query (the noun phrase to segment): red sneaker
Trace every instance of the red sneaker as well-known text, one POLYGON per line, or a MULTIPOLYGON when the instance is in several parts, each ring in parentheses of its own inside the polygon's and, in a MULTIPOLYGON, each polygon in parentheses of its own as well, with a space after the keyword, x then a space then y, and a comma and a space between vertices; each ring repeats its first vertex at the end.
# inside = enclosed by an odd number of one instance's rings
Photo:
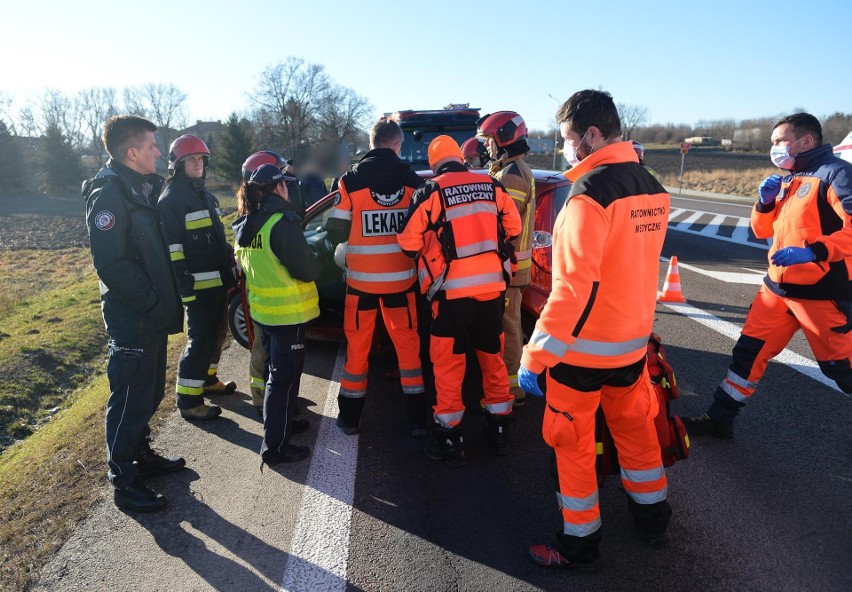
POLYGON ((563 556, 552 544, 544 544, 529 547, 529 555, 532 560, 539 565, 550 568, 557 567, 589 573, 598 571, 600 568, 600 560, 597 559, 591 562, 580 562, 572 561, 563 556))

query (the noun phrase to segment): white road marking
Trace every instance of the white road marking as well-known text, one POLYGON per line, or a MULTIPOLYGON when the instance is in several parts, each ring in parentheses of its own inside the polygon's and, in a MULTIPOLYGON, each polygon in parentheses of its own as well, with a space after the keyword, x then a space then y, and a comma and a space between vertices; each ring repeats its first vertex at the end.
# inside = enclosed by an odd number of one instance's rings
POLYGON ((346 590, 351 520, 358 452, 358 436, 346 436, 334 426, 338 410, 337 399, 345 356, 345 344, 341 344, 330 381, 317 437, 312 454, 310 467, 302 498, 300 511, 290 547, 290 552, 281 581, 281 590, 289 592, 314 591, 335 592, 346 590))
MULTIPOLYGON (((741 330, 740 326, 723 320, 710 313, 697 308, 687 303, 662 303, 658 304, 678 313, 735 341, 739 338, 741 330)), ((848 397, 851 395, 842 392, 834 381, 823 375, 817 364, 813 361, 787 349, 785 349, 772 360, 785 365, 810 378, 848 397)))
POLYGON ((769 239, 759 242, 749 241, 749 234, 750 218, 725 215, 711 212, 691 210, 675 207, 670 210, 669 218, 670 222, 668 228, 672 230, 709 237, 718 240, 744 245, 761 249, 768 250, 771 243, 769 239), (736 225, 730 237, 717 234, 726 218, 736 219, 736 225), (700 230, 690 230, 689 227, 705 215, 712 215, 713 219, 700 230), (675 222, 670 221, 684 212, 692 212, 689 216, 682 220, 675 222))
POLYGON ((678 264, 679 267, 726 283, 730 283, 752 285, 762 285, 765 272, 746 273, 713 271, 704 269, 680 262, 678 264))

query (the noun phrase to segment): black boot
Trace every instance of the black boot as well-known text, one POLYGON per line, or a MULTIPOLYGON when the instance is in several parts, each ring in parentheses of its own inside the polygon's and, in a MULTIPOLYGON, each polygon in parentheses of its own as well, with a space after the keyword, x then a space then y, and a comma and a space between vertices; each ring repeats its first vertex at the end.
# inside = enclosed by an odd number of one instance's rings
POLYGON ((336 423, 337 427, 345 434, 350 435, 358 434, 361 414, 365 403, 365 398, 354 398, 338 395, 339 414, 336 423))
POLYGON ((147 441, 140 451, 137 456, 136 462, 139 472, 142 477, 148 477, 166 474, 178 471, 184 468, 186 464, 182 457, 165 457, 156 453, 147 441))
POLYGON ((153 491, 144 485, 141 479, 137 479, 129 486, 114 491, 114 502, 117 507, 124 510, 143 513, 156 511, 165 507, 167 503, 166 498, 161 494, 153 491))
POLYGON ((629 510, 641 532, 644 539, 650 546, 657 547, 667 543, 669 539, 667 529, 672 513, 671 505, 665 500, 650 504, 640 504, 627 496, 629 510))
POLYGON ((428 400, 425 393, 406 394, 407 413, 411 428, 411 437, 423 437, 428 435, 428 423, 430 412, 428 400))
POLYGON ((424 452, 432 459, 445 461, 448 465, 456 467, 466 466, 467 462, 463 447, 463 439, 460 425, 448 429, 435 423, 432 434, 425 441, 424 452))
POLYGON ((683 417, 682 420, 689 436, 711 436, 721 439, 731 439, 733 435, 733 422, 745 404, 733 399, 719 387, 714 394, 714 400, 707 412, 703 415, 692 417, 683 417))
POLYGON ((512 419, 511 414, 503 415, 493 415, 487 412, 486 417, 486 438, 490 449, 497 455, 504 456, 509 454, 509 425, 512 419))

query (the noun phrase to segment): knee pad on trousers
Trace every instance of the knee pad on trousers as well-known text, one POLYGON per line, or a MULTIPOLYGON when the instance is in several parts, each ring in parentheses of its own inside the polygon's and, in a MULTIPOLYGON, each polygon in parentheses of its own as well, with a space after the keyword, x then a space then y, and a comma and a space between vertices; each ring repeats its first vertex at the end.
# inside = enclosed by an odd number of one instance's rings
POLYGON ((824 375, 835 381, 842 391, 847 394, 852 393, 852 368, 850 368, 850 361, 847 359, 822 362, 817 362, 824 375))

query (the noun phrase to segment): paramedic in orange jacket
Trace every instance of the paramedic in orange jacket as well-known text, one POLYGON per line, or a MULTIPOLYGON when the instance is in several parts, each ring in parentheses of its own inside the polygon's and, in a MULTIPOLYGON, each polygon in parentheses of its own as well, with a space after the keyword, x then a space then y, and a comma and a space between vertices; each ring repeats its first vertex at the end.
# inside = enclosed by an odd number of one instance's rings
POLYGON ((330 240, 334 245, 348 241, 345 254, 347 291, 345 296, 344 329, 347 340, 347 353, 338 399, 340 412, 336 424, 347 435, 358 433, 367 387, 369 354, 378 310, 381 310, 385 326, 394 345, 399 363, 401 385, 406 398, 412 435, 427 435, 428 407, 421 367, 415 296, 415 270, 413 262, 403 254, 396 239, 415 188, 423 182, 399 157, 404 134, 395 121, 378 121, 370 132, 370 151, 339 180, 337 197, 327 225, 330 240))
MULTIPOLYGON (((462 384, 465 371, 466 339, 470 339, 481 367, 489 444, 498 455, 508 454, 508 425, 514 399, 509 390, 508 375, 502 356, 502 332, 503 298, 508 279, 500 253, 503 242, 521 233, 520 215, 503 187, 488 176, 468 171, 464 165, 461 150, 453 138, 444 135, 434 138, 428 148, 428 159, 435 176, 416 191, 398 241, 404 252, 411 257, 437 257, 448 262, 443 283, 436 281, 431 287, 441 286, 432 298, 432 315, 430 352, 433 364, 437 397, 433 415, 435 423, 431 437, 426 442, 425 451, 428 456, 457 467, 467 464, 462 446, 461 423, 463 417, 462 384), (434 253, 428 246, 433 244, 443 244, 443 257, 441 247, 434 253)), ((421 290, 427 285, 421 280, 421 290)))
POLYGON ((595 414, 600 403, 617 446, 622 479, 630 511, 647 541, 653 545, 664 543, 671 510, 667 502, 667 482, 653 420, 659 409, 646 368, 646 353, 655 313, 660 254, 667 229, 670 198, 658 181, 641 166, 631 143, 622 141, 619 116, 609 92, 586 90, 574 94, 558 109, 557 118, 565 142, 564 153, 572 168, 564 174, 574 183, 567 202, 555 221, 553 237, 553 288, 522 357, 519 382, 529 394, 542 395, 536 379, 546 369, 547 398, 541 435, 554 450, 562 528, 553 543, 529 548, 530 557, 538 564, 592 572, 599 568, 600 519, 596 473, 595 414))
POLYGON ((683 419, 690 436, 710 435, 720 438, 732 438, 734 418, 753 394, 770 360, 784 349, 796 331, 802 328, 821 371, 836 382, 843 392, 852 394, 852 331, 852 207, 852 165, 833 155, 831 144, 823 144, 821 125, 815 117, 804 112, 782 118, 772 129, 770 157, 774 165, 788 173, 784 178, 774 174, 763 181, 751 215, 751 226, 757 238, 772 238, 768 273, 751 306, 740 336, 733 350, 733 358, 726 377, 716 389, 713 403, 704 415, 683 419))

